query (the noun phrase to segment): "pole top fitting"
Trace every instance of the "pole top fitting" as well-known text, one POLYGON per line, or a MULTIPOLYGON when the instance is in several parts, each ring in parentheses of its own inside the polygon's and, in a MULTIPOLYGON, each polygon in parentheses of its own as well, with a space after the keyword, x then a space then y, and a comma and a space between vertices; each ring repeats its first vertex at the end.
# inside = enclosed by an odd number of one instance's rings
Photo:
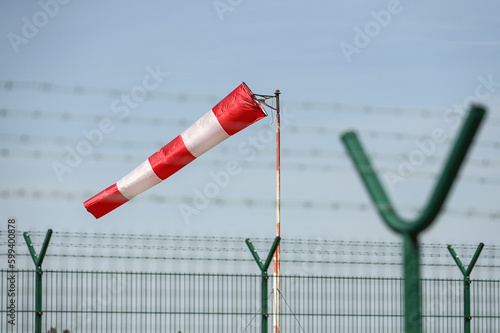
POLYGON ((280 90, 277 89, 275 92, 276 95, 279 95, 280 94, 280 90))

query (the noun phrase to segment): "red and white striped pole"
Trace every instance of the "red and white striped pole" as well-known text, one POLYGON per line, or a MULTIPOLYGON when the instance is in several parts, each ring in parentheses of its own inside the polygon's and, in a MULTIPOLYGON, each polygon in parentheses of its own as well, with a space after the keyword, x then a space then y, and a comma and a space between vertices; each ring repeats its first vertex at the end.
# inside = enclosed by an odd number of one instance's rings
MULTIPOLYGON (((280 245, 278 245, 274 255, 274 278, 273 282, 274 296, 273 309, 274 307, 273 326, 273 333, 280 333, 280 300, 281 296, 280 292, 280 245)), ((277 183, 277 205, 276 236, 280 237, 280 198, 281 197, 280 192, 280 112, 279 99, 280 91, 276 90, 275 94, 276 102, 276 114, 277 112, 276 121, 276 161, 277 183)))

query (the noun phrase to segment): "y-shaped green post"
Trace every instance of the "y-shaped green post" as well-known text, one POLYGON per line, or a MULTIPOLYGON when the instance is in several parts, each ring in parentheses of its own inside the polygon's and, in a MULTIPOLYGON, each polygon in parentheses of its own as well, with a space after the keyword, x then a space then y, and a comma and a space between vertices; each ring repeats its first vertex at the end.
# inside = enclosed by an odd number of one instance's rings
POLYGON ((269 317, 267 300, 268 298, 268 281, 269 277, 267 271, 268 268, 272 260, 274 254, 280 242, 281 237, 276 237, 274 241, 268 254, 267 258, 264 263, 259 256, 250 239, 248 237, 245 241, 251 253, 259 267, 261 271, 261 310, 262 315, 261 322, 261 333, 268 333, 268 317, 269 317))
POLYGON ((471 317, 470 298, 470 286, 471 282, 470 275, 475 265, 484 246, 484 243, 480 243, 477 248, 475 253, 467 269, 466 268, 453 248, 452 245, 448 245, 448 249, 451 255, 462 273, 464 277, 464 333, 470 333, 471 329, 471 323, 472 315, 471 317))
POLYGON ((381 217, 390 228, 403 236, 404 262, 405 333, 418 333, 422 332, 421 309, 418 234, 430 226, 437 216, 445 200, 480 124, 486 112, 484 108, 479 106, 473 106, 469 112, 432 194, 427 204, 420 215, 413 220, 405 220, 397 214, 379 179, 371 165, 371 163, 355 133, 351 131, 345 133, 341 136, 345 146, 381 217))
POLYGON ((28 232, 24 232, 23 235, 36 268, 35 293, 35 333, 42 333, 42 276, 43 272, 42 268, 42 264, 46 254, 47 248, 51 238, 53 232, 52 229, 48 229, 46 236, 42 245, 41 250, 39 254, 37 254, 30 237, 28 232))

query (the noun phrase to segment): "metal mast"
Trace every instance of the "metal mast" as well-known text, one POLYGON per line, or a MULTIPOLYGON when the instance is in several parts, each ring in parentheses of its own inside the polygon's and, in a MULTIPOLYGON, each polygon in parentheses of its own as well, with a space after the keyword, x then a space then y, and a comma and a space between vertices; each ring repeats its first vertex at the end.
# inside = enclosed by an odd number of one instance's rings
MULTIPOLYGON (((279 99, 280 91, 276 89, 274 96, 270 95, 263 95, 253 94, 257 97, 261 97, 261 99, 255 98, 258 102, 276 111, 276 172, 277 190, 276 194, 277 198, 276 202, 277 206, 276 225, 276 235, 277 239, 281 239, 280 230, 280 200, 281 196, 280 181, 280 106, 279 99), (266 103, 266 99, 276 98, 276 108, 266 103)), ((273 256, 273 278, 273 297, 273 333, 280 333, 280 301, 281 297, 280 290, 280 246, 279 243, 273 256)))
MULTIPOLYGON (((275 94, 276 102, 276 162, 277 198, 276 205, 277 203, 276 237, 281 238, 280 231, 280 200, 281 196, 280 181, 280 110, 279 99, 280 91, 276 90, 275 94)), ((280 292, 280 245, 278 245, 274 255, 274 276, 273 285, 274 297, 273 306, 274 310, 273 323, 273 333, 280 333, 280 308, 281 310, 280 301, 281 297, 280 292)))

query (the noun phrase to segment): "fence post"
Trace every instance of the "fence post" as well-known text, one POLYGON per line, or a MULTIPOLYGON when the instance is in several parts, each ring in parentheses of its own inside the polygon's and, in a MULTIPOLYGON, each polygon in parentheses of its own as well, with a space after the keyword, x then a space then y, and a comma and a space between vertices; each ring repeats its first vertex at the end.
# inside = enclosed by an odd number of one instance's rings
POLYGON ((344 133, 341 138, 371 198, 384 222, 394 231, 403 235, 405 303, 405 333, 422 333, 421 312, 421 301, 418 238, 419 233, 429 227, 438 215, 475 135, 486 112, 482 106, 473 106, 470 110, 438 180, 427 204, 420 215, 413 220, 405 220, 396 212, 379 179, 355 132, 351 131, 344 133))
POLYGON ((46 236, 39 254, 36 253, 28 232, 23 233, 24 238, 29 250, 34 263, 36 267, 35 288, 35 333, 42 333, 42 313, 43 315, 42 306, 42 277, 43 273, 42 269, 42 265, 52 233, 52 229, 49 229, 46 234, 46 236))
POLYGON ((448 245, 448 249, 455 262, 462 273, 464 277, 464 333, 470 333, 470 323, 472 318, 471 314, 470 305, 470 286, 471 282, 470 275, 475 265, 484 246, 484 243, 480 243, 477 248, 475 253, 467 269, 466 269, 451 245, 448 245))
POLYGON ((269 315, 268 310, 268 281, 269 277, 267 273, 267 270, 272 260, 274 254, 280 242, 280 237, 276 237, 268 254, 266 261, 263 263, 252 243, 248 237, 245 241, 254 259, 258 265, 261 271, 261 309, 262 314, 261 325, 261 333, 268 333, 268 319, 269 315))

